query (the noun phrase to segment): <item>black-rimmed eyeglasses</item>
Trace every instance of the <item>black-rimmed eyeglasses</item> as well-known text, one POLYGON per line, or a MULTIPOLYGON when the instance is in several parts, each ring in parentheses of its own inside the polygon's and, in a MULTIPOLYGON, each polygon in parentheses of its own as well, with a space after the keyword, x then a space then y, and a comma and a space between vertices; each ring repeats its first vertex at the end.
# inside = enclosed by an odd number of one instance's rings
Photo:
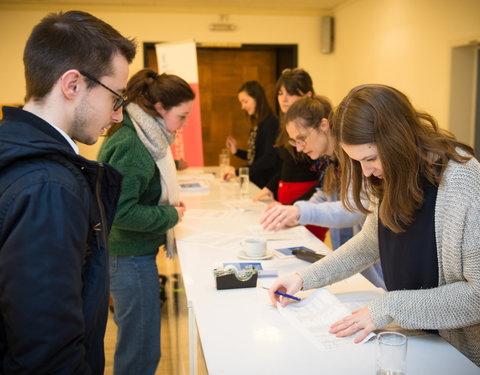
POLYGON ((78 72, 90 80, 100 85, 112 93, 116 96, 116 98, 114 102, 113 110, 116 111, 119 109, 124 105, 128 98, 126 95, 121 95, 116 92, 89 74, 85 72, 81 71, 78 72))

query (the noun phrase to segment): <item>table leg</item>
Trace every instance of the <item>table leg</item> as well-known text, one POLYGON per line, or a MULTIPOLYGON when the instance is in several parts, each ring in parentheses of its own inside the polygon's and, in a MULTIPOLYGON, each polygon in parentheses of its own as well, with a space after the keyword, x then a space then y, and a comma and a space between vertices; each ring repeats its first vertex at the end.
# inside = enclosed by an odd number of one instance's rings
POLYGON ((187 304, 188 309, 189 331, 189 355, 190 371, 190 375, 197 375, 197 331, 194 312, 193 305, 192 301, 188 301, 187 304))

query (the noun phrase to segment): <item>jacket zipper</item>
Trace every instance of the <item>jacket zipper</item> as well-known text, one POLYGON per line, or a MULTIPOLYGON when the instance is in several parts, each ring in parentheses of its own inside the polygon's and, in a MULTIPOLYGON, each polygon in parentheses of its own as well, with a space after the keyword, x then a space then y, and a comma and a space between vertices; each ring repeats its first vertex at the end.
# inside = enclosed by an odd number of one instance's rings
POLYGON ((101 228, 105 248, 108 256, 109 253, 108 240, 106 232, 107 225, 106 224, 106 220, 104 208, 103 203, 101 197, 101 184, 103 177, 104 172, 104 168, 103 163, 99 163, 98 172, 96 182, 96 187, 95 189, 97 202, 99 209, 101 228))

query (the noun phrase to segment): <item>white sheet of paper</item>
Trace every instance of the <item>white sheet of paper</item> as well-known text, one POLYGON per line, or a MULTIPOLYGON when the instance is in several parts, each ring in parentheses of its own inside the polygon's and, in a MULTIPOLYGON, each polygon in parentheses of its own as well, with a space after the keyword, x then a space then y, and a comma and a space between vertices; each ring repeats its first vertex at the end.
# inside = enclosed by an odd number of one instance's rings
POLYGON ((243 211, 258 211, 262 212, 266 209, 267 205, 261 202, 254 202, 250 199, 243 199, 239 200, 229 200, 222 203, 227 207, 231 209, 243 211))
POLYGON ((302 226, 298 226, 286 228, 280 230, 276 232, 264 230, 261 225, 253 225, 248 227, 248 229, 253 235, 258 236, 264 238, 268 240, 297 240, 306 236, 305 233, 306 229, 302 226))
MULTIPOLYGON (((298 303, 292 303, 283 308, 279 306, 278 310, 283 317, 291 324, 306 338, 321 351, 339 348, 346 345, 354 345, 353 340, 359 333, 343 338, 338 338, 333 334, 329 333, 330 325, 351 314, 351 311, 336 297, 326 289, 322 288, 315 291, 298 303)), ((375 335, 371 332, 362 342, 366 342, 375 335)))
POLYGON ((384 291, 380 289, 376 291, 361 291, 353 293, 347 293, 337 294, 336 296, 339 300, 348 310, 352 312, 356 310, 360 309, 366 306, 370 301, 384 293, 384 291))
POLYGON ((218 248, 226 248, 233 249, 237 251, 241 251, 241 241, 246 237, 239 235, 212 231, 208 231, 186 237, 182 239, 182 241, 189 242, 201 243, 208 246, 218 248))
POLYGON ((190 174, 184 173, 179 173, 178 172, 177 177, 179 181, 192 180, 196 180, 200 179, 207 180, 212 180, 216 177, 211 173, 188 173, 190 174))
POLYGON ((235 211, 229 210, 220 210, 198 209, 187 209, 185 212, 185 218, 209 219, 214 220, 221 220, 230 218, 236 215, 235 211))

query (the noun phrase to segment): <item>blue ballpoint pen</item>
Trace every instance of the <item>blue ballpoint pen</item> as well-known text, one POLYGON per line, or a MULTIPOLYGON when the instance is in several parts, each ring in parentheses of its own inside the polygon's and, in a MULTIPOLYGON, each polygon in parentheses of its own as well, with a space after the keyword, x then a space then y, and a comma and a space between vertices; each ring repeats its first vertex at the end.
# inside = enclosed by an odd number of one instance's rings
MULTIPOLYGON (((292 295, 277 291, 275 291, 275 294, 283 296, 300 302, 301 300, 301 299, 292 295)), ((264 287, 263 288, 268 290, 270 288, 264 287)))
POLYGON ((283 296, 300 302, 301 300, 301 299, 292 295, 291 295, 277 291, 275 291, 275 294, 283 296))

